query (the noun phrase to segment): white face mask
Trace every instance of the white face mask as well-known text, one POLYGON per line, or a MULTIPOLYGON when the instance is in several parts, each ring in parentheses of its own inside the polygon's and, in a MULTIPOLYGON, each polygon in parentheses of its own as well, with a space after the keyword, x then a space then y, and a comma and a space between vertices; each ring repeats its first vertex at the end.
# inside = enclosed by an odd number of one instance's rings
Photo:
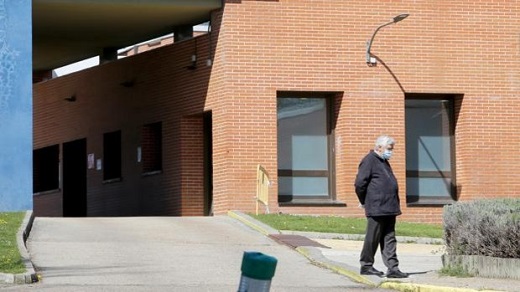
POLYGON ((382 156, 384 159, 389 160, 391 157, 393 153, 393 151, 389 150, 386 149, 383 153, 382 156))

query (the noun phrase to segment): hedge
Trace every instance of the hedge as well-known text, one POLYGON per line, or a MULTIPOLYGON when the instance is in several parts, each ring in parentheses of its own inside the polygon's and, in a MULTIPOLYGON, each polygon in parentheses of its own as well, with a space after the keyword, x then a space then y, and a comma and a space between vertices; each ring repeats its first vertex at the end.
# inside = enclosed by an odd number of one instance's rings
POLYGON ((502 258, 520 258, 520 199, 491 199, 486 200, 478 200, 467 202, 459 202, 452 205, 445 206, 443 211, 444 237, 448 254, 453 255, 478 255, 502 258))

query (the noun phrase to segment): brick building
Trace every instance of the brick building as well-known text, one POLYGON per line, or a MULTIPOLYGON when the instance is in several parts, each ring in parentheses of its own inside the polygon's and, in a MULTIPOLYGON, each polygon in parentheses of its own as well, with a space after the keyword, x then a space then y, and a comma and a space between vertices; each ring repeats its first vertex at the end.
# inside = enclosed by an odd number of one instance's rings
POLYGON ((403 214, 400 220, 420 222, 441 222, 442 206, 458 201, 518 196, 520 185, 520 156, 515 155, 518 145, 520 74, 520 8, 515 1, 356 1, 330 0, 228 1, 211 15, 211 32, 156 49, 65 76, 33 84, 35 181, 34 210, 37 216, 123 216, 146 215, 197 216, 224 213, 229 210, 255 211, 256 167, 263 164, 271 178, 269 208, 272 212, 361 216, 353 186, 359 160, 372 148, 376 137, 384 132, 398 140, 391 163, 399 182, 403 214), (377 64, 367 64, 367 42, 378 27, 401 13, 410 13, 409 18, 378 30, 370 51, 377 64))

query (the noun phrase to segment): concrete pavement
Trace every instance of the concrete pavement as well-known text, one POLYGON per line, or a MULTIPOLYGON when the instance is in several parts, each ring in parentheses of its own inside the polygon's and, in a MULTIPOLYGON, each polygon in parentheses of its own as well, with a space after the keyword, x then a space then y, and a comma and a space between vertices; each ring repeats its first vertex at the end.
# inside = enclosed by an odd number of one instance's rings
POLYGON ((313 264, 299 253, 288 247, 280 244, 242 223, 228 216, 215 216, 213 217, 142 217, 108 218, 35 218, 27 245, 34 266, 41 279, 40 283, 2 287, 7 290, 20 291, 34 290, 43 291, 237 291, 241 274, 240 268, 244 251, 258 251, 279 259, 270 291, 366 291, 366 285, 352 281, 348 278, 313 264))
MULTIPOLYGON (((315 240, 331 248, 330 249, 318 248, 309 248, 305 253, 314 254, 313 260, 317 260, 321 259, 325 262, 331 265, 336 265, 352 273, 351 279, 362 277, 372 282, 374 286, 395 289, 401 291, 502 291, 520 292, 520 281, 507 279, 495 279, 479 277, 470 277, 462 278, 445 276, 441 276, 438 272, 443 267, 441 258, 444 248, 439 245, 406 243, 404 242, 398 243, 398 255, 400 262, 400 269, 410 274, 409 279, 389 279, 370 276, 362 276, 358 274, 359 270, 359 255, 362 245, 362 241, 315 238, 315 240)), ((375 267, 382 271, 387 271, 382 262, 380 254, 377 255, 375 267)))
MULTIPOLYGON (((437 272, 442 266, 441 257, 444 247, 439 244, 426 244, 427 240, 399 238, 398 251, 401 270, 412 274, 408 279, 390 279, 359 275, 359 254, 362 236, 350 235, 277 231, 240 212, 230 212, 228 216, 202 217, 144 217, 122 218, 36 218, 27 243, 31 259, 41 279, 39 283, 23 285, 0 285, 0 288, 13 291, 43 290, 57 291, 236 291, 239 285, 241 260, 244 251, 258 251, 278 258, 278 264, 270 291, 387 291, 391 289, 402 291, 520 291, 520 281, 474 277, 462 278, 439 276, 437 272), (281 233, 302 236, 316 242, 318 246, 304 245, 294 248, 275 242, 268 235, 281 233)), ((384 271, 382 260, 378 255, 375 267, 384 271)))
MULTIPOLYGON (((438 271, 443 267, 441 257, 444 252, 444 247, 441 240, 402 237, 398 237, 398 255, 401 271, 412 274, 406 279, 389 279, 372 276, 359 275, 359 255, 361 250, 363 235, 332 234, 305 232, 282 231, 274 230, 268 226, 255 220, 249 216, 239 212, 231 212, 230 215, 243 222, 263 234, 280 233, 302 235, 327 247, 301 246, 295 249, 315 264, 344 275, 356 282, 363 283, 370 287, 388 288, 400 291, 443 292, 501 291, 520 292, 520 281, 516 280, 475 277, 462 278, 439 275, 438 271)), ((378 250, 374 267, 385 272, 386 270, 378 250)))

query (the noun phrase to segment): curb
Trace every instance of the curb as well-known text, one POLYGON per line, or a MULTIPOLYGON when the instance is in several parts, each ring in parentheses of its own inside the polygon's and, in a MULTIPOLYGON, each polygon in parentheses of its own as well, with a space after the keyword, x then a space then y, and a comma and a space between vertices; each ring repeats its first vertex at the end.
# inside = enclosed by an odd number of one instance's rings
POLYGON ((239 211, 228 211, 228 216, 237 220, 238 220, 253 229, 261 233, 266 236, 270 235, 271 234, 278 234, 282 233, 280 231, 269 226, 257 220, 246 214, 239 211))
POLYGON ((478 290, 466 288, 459 288, 438 286, 421 284, 408 283, 398 282, 386 281, 381 283, 378 287, 380 288, 391 289, 400 291, 405 292, 416 292, 414 291, 421 292, 497 292, 497 290, 478 290))
MULTIPOLYGON (((302 235, 310 238, 327 239, 335 239, 348 240, 363 241, 365 236, 364 234, 351 234, 329 233, 323 233, 302 231, 280 230, 279 233, 286 234, 302 235)), ((444 243, 443 239, 431 238, 410 237, 402 236, 396 236, 397 242, 402 243, 426 244, 437 245, 443 245, 444 243)))
POLYGON ((32 228, 34 220, 34 215, 32 211, 27 211, 21 226, 16 235, 18 248, 22 261, 25 266, 26 272, 17 274, 0 273, 0 283, 13 284, 28 284, 33 283, 38 281, 38 278, 26 247, 26 242, 32 228))
POLYGON ((344 267, 342 263, 333 262, 326 259, 317 248, 309 247, 300 247, 302 246, 296 248, 296 252, 297 251, 304 256, 315 265, 325 268, 329 269, 334 272, 346 276, 352 280, 352 281, 368 285, 372 287, 378 287, 377 283, 376 283, 361 275, 349 268, 344 267))

